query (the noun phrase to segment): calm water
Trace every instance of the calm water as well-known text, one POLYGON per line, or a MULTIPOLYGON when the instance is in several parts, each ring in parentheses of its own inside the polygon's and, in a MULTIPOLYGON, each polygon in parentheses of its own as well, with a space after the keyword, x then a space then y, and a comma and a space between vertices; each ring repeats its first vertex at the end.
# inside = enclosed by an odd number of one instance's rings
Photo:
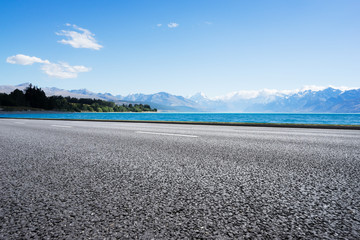
POLYGON ((8 117, 15 118, 42 118, 65 119, 95 119, 118 120, 143 120, 166 121, 180 121, 213 122, 236 122, 259 123, 294 123, 317 124, 335 124, 356 125, 360 125, 360 114, 298 114, 276 113, 22 113, 18 114, 0 114, 0 118, 4 118, 8 117))

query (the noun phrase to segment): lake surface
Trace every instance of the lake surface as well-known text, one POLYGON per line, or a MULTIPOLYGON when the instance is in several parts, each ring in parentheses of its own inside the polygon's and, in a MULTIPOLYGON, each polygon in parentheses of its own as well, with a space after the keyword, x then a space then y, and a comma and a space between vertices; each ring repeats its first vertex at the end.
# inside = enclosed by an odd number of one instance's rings
POLYGON ((5 113, 0 114, 0 118, 40 118, 63 119, 88 119, 111 120, 139 120, 162 121, 184 121, 207 122, 235 122, 258 123, 293 123, 316 124, 332 124, 355 125, 360 125, 360 114, 316 114, 272 113, 15 113, 13 114, 5 113))

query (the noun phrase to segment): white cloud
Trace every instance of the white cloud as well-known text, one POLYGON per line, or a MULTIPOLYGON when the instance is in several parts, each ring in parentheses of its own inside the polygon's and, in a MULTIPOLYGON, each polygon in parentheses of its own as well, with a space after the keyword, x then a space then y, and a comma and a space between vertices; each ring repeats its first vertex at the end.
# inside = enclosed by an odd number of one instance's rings
POLYGON ((76 78, 80 72, 87 72, 91 71, 91 68, 88 68, 84 66, 72 66, 67 63, 63 62, 59 62, 61 63, 51 63, 42 65, 41 69, 48 75, 52 77, 61 78, 76 78))
POLYGON ((177 23, 170 23, 166 25, 170 28, 175 28, 179 26, 179 24, 177 23))
POLYGON ((66 23, 65 25, 67 26, 71 26, 75 29, 73 30, 60 30, 62 31, 55 33, 58 35, 67 37, 67 39, 63 39, 57 42, 59 42, 63 44, 68 44, 75 48, 87 48, 97 50, 101 49, 103 46, 97 43, 96 39, 94 38, 95 34, 92 33, 88 30, 77 26, 77 25, 66 23))
POLYGON ((18 55, 8 57, 6 60, 9 63, 14 64, 27 65, 31 65, 34 63, 49 63, 49 61, 47 60, 43 60, 34 56, 32 57, 21 54, 16 54, 18 55))
POLYGON ((38 63, 42 64, 41 69, 41 70, 49 76, 59 78, 76 78, 80 72, 87 72, 91 71, 91 68, 88 68, 84 66, 72 66, 65 62, 53 63, 47 60, 43 60, 40 58, 36 57, 32 57, 21 54, 16 54, 18 55, 8 57, 6 60, 9 63, 14 64, 27 65, 31 65, 34 63, 38 63))
POLYGON ((162 26, 162 24, 158 24, 155 26, 160 27, 162 26))
POLYGON ((203 22, 208 25, 212 25, 212 22, 207 21, 203 22))

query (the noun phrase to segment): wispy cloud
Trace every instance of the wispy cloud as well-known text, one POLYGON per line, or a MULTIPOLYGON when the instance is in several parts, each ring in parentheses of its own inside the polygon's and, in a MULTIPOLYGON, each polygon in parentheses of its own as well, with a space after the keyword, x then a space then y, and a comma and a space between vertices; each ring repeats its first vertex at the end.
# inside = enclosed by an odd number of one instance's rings
POLYGON ((55 33, 58 35, 67 37, 67 39, 63 39, 57 42, 59 42, 63 44, 68 44, 75 48, 85 48, 97 50, 100 50, 103 46, 97 43, 96 39, 94 38, 95 34, 91 33, 89 30, 76 26, 78 25, 66 23, 65 25, 74 29, 72 30, 60 30, 62 31, 55 33))
POLYGON ((16 54, 18 55, 8 57, 6 60, 9 63, 14 64, 27 65, 31 65, 34 63, 40 63, 41 65, 41 70, 46 74, 49 76, 53 77, 66 79, 67 78, 76 78, 80 72, 88 72, 92 69, 84 66, 72 66, 65 62, 53 63, 48 60, 43 60, 40 58, 36 57, 32 57, 21 54, 16 54))
POLYGON ((163 25, 161 24, 160 23, 155 26, 160 27, 163 25))
POLYGON ((208 25, 212 25, 214 23, 207 21, 203 22, 208 25))
POLYGON ((170 23, 166 25, 170 28, 175 28, 179 26, 179 24, 177 23, 170 23))
POLYGON ((34 63, 43 63, 47 64, 51 63, 47 60, 43 60, 34 56, 33 57, 24 55, 22 54, 16 54, 18 55, 8 57, 6 60, 9 63, 14 64, 27 65, 31 65, 34 63))
POLYGON ((72 66, 65 62, 61 62, 57 63, 51 63, 42 65, 41 68, 48 76, 59 78, 65 78, 63 79, 70 78, 76 78, 80 72, 87 72, 91 71, 91 68, 88 68, 84 66, 72 66))

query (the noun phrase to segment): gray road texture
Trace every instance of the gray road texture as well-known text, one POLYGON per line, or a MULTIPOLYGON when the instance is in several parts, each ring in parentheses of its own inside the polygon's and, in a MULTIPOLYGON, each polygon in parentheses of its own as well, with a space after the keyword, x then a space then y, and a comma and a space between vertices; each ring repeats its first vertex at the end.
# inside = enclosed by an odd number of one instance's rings
POLYGON ((0 119, 0 239, 181 239, 254 239, 299 239, 360 239, 360 130, 337 130, 179 125, 135 123, 113 123, 97 122, 0 119))

